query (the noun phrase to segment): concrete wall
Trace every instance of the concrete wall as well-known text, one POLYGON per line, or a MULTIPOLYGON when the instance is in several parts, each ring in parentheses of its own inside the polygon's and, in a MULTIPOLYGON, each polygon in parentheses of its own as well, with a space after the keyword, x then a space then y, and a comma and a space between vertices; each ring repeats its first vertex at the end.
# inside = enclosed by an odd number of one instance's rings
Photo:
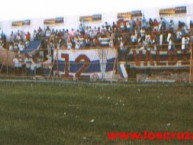
MULTIPOLYGON (((12 31, 23 30, 24 32, 28 32, 28 31, 32 33, 35 30, 33 29, 37 29, 40 27, 44 29, 45 29, 46 26, 43 24, 44 20, 44 18, 41 18, 37 19, 31 19, 31 24, 30 26, 18 27, 13 27, 11 26, 12 22, 11 20, 9 21, 1 21, 0 23, 0 27, 7 36, 8 38, 11 32, 12 31)), ((51 28, 60 29, 70 29, 72 28, 77 29, 79 26, 80 22, 79 21, 79 17, 81 16, 61 16, 64 17, 64 24, 55 26, 51 26, 51 28)), ((167 20, 173 19, 176 24, 179 20, 189 24, 190 20, 193 20, 193 4, 187 4, 185 5, 179 5, 181 6, 186 6, 187 8, 187 15, 185 16, 166 17, 164 18, 167 20)), ((99 26, 104 25, 106 21, 110 24, 112 24, 112 22, 116 22, 117 20, 117 13, 102 13, 102 20, 101 22, 93 23, 89 23, 85 25, 89 25, 93 27, 95 26, 99 26)), ((142 12, 146 18, 147 19, 151 18, 155 18, 159 19, 159 10, 164 7, 157 8, 159 7, 155 8, 145 9, 141 9, 142 12)), ((178 5, 170 5, 172 6, 168 6, 168 8, 172 8, 178 6, 178 5)), ((164 8, 166 8, 165 6, 164 8)), ((92 13, 91 15, 93 15, 92 13)))

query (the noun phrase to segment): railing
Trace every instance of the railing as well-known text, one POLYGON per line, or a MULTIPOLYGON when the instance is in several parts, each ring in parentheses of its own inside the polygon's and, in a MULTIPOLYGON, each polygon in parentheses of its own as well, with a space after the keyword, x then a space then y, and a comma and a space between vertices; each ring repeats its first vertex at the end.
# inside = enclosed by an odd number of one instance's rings
MULTIPOLYGON (((177 75, 181 75, 183 71, 185 79, 177 79, 171 78, 177 81, 187 81, 187 77, 192 78, 189 71, 192 67, 192 34, 190 30, 189 37, 190 39, 187 50, 181 50, 182 43, 174 42, 175 48, 176 49, 168 50, 168 43, 163 43, 162 45, 156 44, 148 44, 145 48, 142 44, 138 43, 135 45, 128 44, 124 46, 124 59, 120 56, 122 51, 117 44, 115 45, 116 51, 115 58, 114 62, 105 62, 106 60, 102 58, 108 55, 103 51, 101 51, 101 62, 90 62, 85 56, 80 58, 76 57, 77 62, 70 62, 69 58, 63 54, 59 54, 64 58, 64 62, 59 62, 55 55, 51 51, 51 59, 50 63, 46 67, 45 60, 37 61, 38 59, 34 60, 38 66, 33 70, 26 68, 25 64, 21 60, 22 66, 18 68, 11 64, 10 59, 9 50, 1 61, 1 67, 0 71, 1 78, 8 78, 29 79, 36 78, 41 79, 76 80, 93 80, 106 81, 133 80, 138 81, 137 76, 145 74, 148 81, 150 77, 153 81, 153 75, 156 80, 160 73, 167 71, 177 75), (104 70, 106 66, 103 65, 113 65, 113 75, 109 78, 104 76, 109 72, 104 70), (85 73, 89 66, 92 66, 95 71, 97 66, 98 72, 88 76, 86 73, 85 73), (128 76, 127 78, 124 77, 120 69, 120 65, 122 68, 124 65, 128 76), (71 72, 71 67, 77 67, 76 71, 71 72), (103 72, 101 72, 103 68, 103 72)), ((70 50, 66 48, 64 50, 70 51, 74 52, 83 50, 82 51, 94 49, 97 50, 103 50, 107 48, 106 46, 99 46, 76 49, 74 47, 70 50)), ((49 52, 45 48, 39 50, 34 56, 34 58, 41 57, 39 52, 42 51, 44 58, 49 52)), ((125 35, 129 33, 125 32, 120 35, 125 35)), ((25 56, 21 54, 21 58, 24 59, 25 56)), ((114 49, 114 47, 109 47, 110 49, 114 49)), ((57 49, 58 51, 63 49, 57 49)), ((163 78, 169 78, 164 76, 163 78)))

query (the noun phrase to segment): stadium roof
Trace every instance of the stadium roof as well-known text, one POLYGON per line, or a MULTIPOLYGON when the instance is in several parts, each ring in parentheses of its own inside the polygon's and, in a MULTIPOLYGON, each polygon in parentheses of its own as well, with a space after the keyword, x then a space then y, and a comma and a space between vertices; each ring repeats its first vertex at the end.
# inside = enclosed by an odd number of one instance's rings
POLYGON ((29 19, 32 18, 40 18, 55 17, 59 16, 80 15, 84 15, 100 13, 115 12, 123 12, 133 10, 137 10, 145 8, 156 7, 167 7, 172 5, 176 6, 177 5, 183 5, 189 3, 193 3, 192 0, 33 0, 29 1, 23 0, 6 0, 2 2, 0 10, 0 21, 7 20, 29 19))

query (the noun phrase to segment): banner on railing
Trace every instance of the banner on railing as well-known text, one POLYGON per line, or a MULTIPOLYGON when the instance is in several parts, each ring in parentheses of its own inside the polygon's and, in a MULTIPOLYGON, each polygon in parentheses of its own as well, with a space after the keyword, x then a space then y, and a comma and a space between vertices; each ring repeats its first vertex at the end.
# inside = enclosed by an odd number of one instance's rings
POLYGON ((136 11, 126 12, 118 13, 117 16, 118 20, 130 20, 131 18, 142 17, 142 13, 141 10, 134 10, 136 11))
POLYGON ((80 22, 101 22, 102 20, 102 15, 100 14, 94 14, 96 15, 88 16, 81 16, 79 19, 80 22))
POLYGON ((118 13, 117 16, 118 20, 129 20, 133 17, 131 17, 131 12, 127 12, 123 13, 118 13))
POLYGON ((21 21, 13 21, 12 23, 12 27, 19 27, 26 26, 30 26, 31 21, 29 20, 23 20, 21 21))
POLYGON ((129 64, 130 68, 139 69, 178 69, 185 69, 189 68, 190 62, 190 52, 188 51, 179 51, 175 50, 165 51, 155 50, 157 51, 145 51, 131 50, 129 54, 128 61, 128 66, 129 64))
POLYGON ((164 9, 160 9, 159 14, 161 16, 170 16, 181 15, 185 15, 187 12, 186 6, 181 6, 179 7, 170 8, 164 9))
POLYGON ((113 48, 102 48, 100 49, 77 50, 62 50, 64 49, 54 51, 54 69, 53 67, 54 72, 58 74, 62 77, 76 79, 80 78, 101 79, 111 79, 113 76, 115 67, 116 57, 116 50, 113 48))
POLYGON ((44 21, 44 25, 54 25, 63 24, 64 22, 64 18, 62 17, 56 17, 58 18, 46 19, 44 21))
POLYGON ((141 10, 136 10, 131 12, 132 18, 137 17, 142 17, 142 13, 141 10))

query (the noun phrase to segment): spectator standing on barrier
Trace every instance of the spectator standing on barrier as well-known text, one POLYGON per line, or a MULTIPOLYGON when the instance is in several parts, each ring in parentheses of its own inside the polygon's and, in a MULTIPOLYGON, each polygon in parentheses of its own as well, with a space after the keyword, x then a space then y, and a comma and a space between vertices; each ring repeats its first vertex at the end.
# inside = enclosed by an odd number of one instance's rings
POLYGON ((167 41, 168 43, 172 35, 171 32, 168 32, 167 39, 167 41))
POLYGON ((11 41, 9 44, 9 51, 13 51, 14 50, 13 43, 11 41))
POLYGON ((33 40, 39 39, 38 38, 38 34, 36 30, 34 30, 33 35, 33 40))
POLYGON ((168 41, 168 50, 175 50, 175 46, 173 41, 171 36, 168 41))
POLYGON ((71 29, 71 31, 69 33, 71 37, 74 37, 75 33, 74 29, 71 29))
POLYGON ((124 32, 125 30, 125 26, 123 22, 121 22, 120 27, 121 32, 124 32))
POLYGON ((146 33, 144 28, 143 27, 140 31, 141 38, 144 39, 145 39, 145 35, 146 33))
POLYGON ((27 76, 30 75, 31 66, 31 62, 32 63, 30 58, 27 54, 24 60, 24 62, 26 70, 26 74, 27 76))
POLYGON ((141 20, 138 18, 137 17, 136 24, 136 28, 137 32, 139 32, 141 28, 141 20))
POLYGON ((31 64, 30 68, 31 76, 36 76, 36 64, 32 58, 33 57, 30 58, 31 64))
POLYGON ((55 47, 53 40, 52 40, 48 42, 48 54, 51 55, 53 54, 53 49, 54 51, 55 47))
POLYGON ((125 50, 124 43, 122 39, 120 39, 119 44, 119 60, 121 61, 125 60, 125 57, 124 57, 126 53, 125 54, 126 51, 125 50))
POLYGON ((117 26, 115 22, 113 22, 112 27, 113 32, 115 32, 117 28, 117 26))
POLYGON ((24 51, 25 47, 24 42, 20 41, 18 44, 19 51, 22 53, 24 51))
MULTIPOLYGON (((35 60, 34 64, 35 62, 35 75, 39 74, 43 74, 43 57, 41 55, 37 55, 32 59, 35 60)), ((32 62, 33 62, 33 61, 32 60, 32 62)))
POLYGON ((51 31, 48 25, 45 31, 46 38, 49 38, 50 37, 52 32, 51 31))
POLYGON ((15 41, 14 43, 13 50, 16 51, 18 51, 19 50, 18 45, 15 41))
POLYGON ((83 22, 81 22, 79 26, 79 30, 82 35, 86 34, 85 33, 85 27, 83 22))
POLYGON ((19 59, 19 57, 17 54, 13 60, 14 66, 15 75, 19 75, 21 73, 22 65, 19 59))
POLYGON ((178 27, 178 29, 176 33, 176 42, 179 43, 181 42, 182 37, 182 33, 180 29, 178 27))
MULTIPOLYGON (((153 31, 157 31, 159 28, 159 24, 157 20, 158 19, 154 19, 152 26, 153 26, 153 31)), ((151 21, 151 23, 152 23, 152 22, 151 21)))
POLYGON ((132 34, 130 38, 131 40, 131 44, 135 46, 137 43, 137 37, 134 32, 133 34, 132 32, 132 34))
POLYGON ((26 40, 28 43, 31 39, 31 35, 28 31, 26 35, 25 34, 26 38, 26 40))
POLYGON ((187 49, 187 40, 186 36, 184 36, 182 37, 181 46, 181 50, 184 51, 187 49))
POLYGON ((130 21, 127 21, 126 24, 126 31, 128 32, 132 31, 131 30, 130 31, 131 27, 130 21))
POLYGON ((87 36, 85 39, 85 45, 86 47, 90 47, 90 43, 91 45, 90 40, 87 36))
POLYGON ((38 36, 37 34, 39 40, 40 37, 41 38, 45 37, 44 36, 44 33, 41 27, 39 27, 38 30, 38 36))
POLYGON ((72 43, 70 39, 68 39, 67 42, 67 49, 72 49, 72 43))
POLYGON ((190 39, 188 36, 185 36, 185 48, 186 50, 189 49, 189 45, 190 39))
POLYGON ((121 38, 119 46, 120 50, 124 49, 124 44, 122 39, 121 38))
POLYGON ((18 31, 16 36, 16 40, 14 41, 18 42, 22 40, 20 32, 18 31))
POLYGON ((151 49, 152 47, 155 52, 157 50, 156 43, 155 36, 150 36, 150 38, 149 42, 151 49))
POLYGON ((109 31, 110 26, 107 21, 106 23, 105 21, 105 26, 107 31, 109 31))
POLYGON ((175 25, 174 24, 173 20, 171 19, 169 23, 169 31, 172 31, 173 33, 175 25))
POLYGON ((15 36, 13 32, 13 30, 10 35, 10 42, 14 43, 15 36))
POLYGON ((68 32, 68 30, 64 31, 66 30, 63 30, 63 38, 66 45, 69 35, 68 32))
POLYGON ((109 46, 112 47, 114 46, 113 39, 110 39, 109 46))
POLYGON ((24 32, 22 30, 20 36, 21 34, 21 41, 24 42, 26 41, 26 36, 24 32))
POLYGON ((154 21, 150 18, 149 17, 148 26, 148 31, 152 31, 154 28, 154 21))
POLYGON ((76 50, 80 49, 80 43, 79 39, 76 39, 75 42, 75 49, 78 49, 76 50))
POLYGON ((147 22, 145 16, 143 14, 141 21, 141 28, 145 29, 146 31, 147 27, 147 22))
POLYGON ((193 26, 193 21, 191 19, 190 23, 190 27, 192 30, 193 26))
MULTIPOLYGON (((100 28, 100 33, 103 34, 107 33, 106 32, 106 28, 103 24, 101 30, 100 28)), ((90 33, 87 34, 90 36, 90 33)), ((90 30, 89 33, 91 30, 90 28, 90 30)))
POLYGON ((159 37, 159 42, 160 48, 162 48, 163 42, 163 33, 161 31, 159 37))
POLYGON ((165 19, 161 17, 159 24, 159 30, 162 31, 166 31, 167 28, 166 24, 167 26, 165 19))

